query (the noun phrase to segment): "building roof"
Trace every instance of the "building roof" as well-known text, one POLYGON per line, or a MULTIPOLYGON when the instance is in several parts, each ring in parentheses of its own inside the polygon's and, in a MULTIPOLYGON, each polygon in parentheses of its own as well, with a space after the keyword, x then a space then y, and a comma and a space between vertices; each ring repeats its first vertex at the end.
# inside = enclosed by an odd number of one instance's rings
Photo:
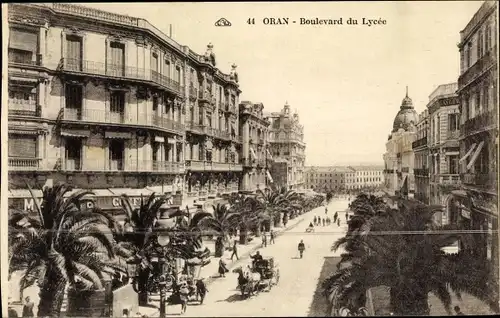
POLYGON ((393 128, 392 132, 396 132, 401 128, 407 131, 411 126, 415 125, 418 121, 418 115, 413 107, 413 103, 411 99, 408 95, 408 87, 406 90, 406 95, 401 104, 400 109, 397 114, 394 120, 393 124, 393 128))
POLYGON ((349 167, 356 171, 379 171, 384 170, 384 166, 382 165, 360 165, 356 166, 351 166, 349 167))

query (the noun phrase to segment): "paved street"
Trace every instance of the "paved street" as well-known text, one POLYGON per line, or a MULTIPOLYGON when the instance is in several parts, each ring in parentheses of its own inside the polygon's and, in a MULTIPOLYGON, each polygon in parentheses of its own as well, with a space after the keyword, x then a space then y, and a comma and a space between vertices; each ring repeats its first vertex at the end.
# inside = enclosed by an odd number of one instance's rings
MULTIPOLYGON (((312 234, 305 233, 305 229, 315 216, 324 216, 324 207, 320 207, 307 215, 305 220, 296 227, 283 233, 276 241, 276 245, 268 245, 268 247, 259 249, 264 257, 273 256, 279 265, 280 273, 280 283, 269 292, 263 292, 248 299, 241 299, 240 292, 236 289, 237 281, 237 275, 229 272, 226 277, 215 280, 208 288, 209 292, 203 305, 189 305, 185 316, 309 316, 314 295, 317 288, 319 275, 323 265, 325 256, 333 256, 330 247, 333 241, 346 232, 345 214, 339 213, 341 217, 341 226, 331 225, 327 227, 316 227, 316 232, 312 234), (298 259, 297 245, 302 238, 307 246, 303 259, 298 259)), ((332 217, 335 211, 345 210, 347 206, 347 200, 335 200, 328 206, 328 214, 332 217)), ((167 314, 177 316, 180 312, 180 306, 167 307, 167 314)), ((247 260, 241 263, 245 265, 251 262, 247 260)))

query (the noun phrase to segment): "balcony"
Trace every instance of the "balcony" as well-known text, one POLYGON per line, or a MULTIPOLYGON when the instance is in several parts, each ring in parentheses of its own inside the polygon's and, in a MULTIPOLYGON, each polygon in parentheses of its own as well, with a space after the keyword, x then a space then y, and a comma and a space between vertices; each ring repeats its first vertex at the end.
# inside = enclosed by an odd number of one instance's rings
POLYGON ((384 174, 390 174, 394 173, 394 170, 392 169, 384 169, 384 174))
POLYGON ((436 177, 438 178, 435 180, 441 184, 450 185, 458 185, 461 183, 459 174, 441 174, 437 176, 436 177))
POLYGON ((466 121, 460 128, 460 135, 465 137, 473 134, 492 129, 497 127, 497 121, 496 115, 494 111, 488 111, 466 121))
POLYGON ((243 165, 243 166, 247 167, 251 167, 253 166, 255 161, 254 159, 246 158, 241 158, 240 161, 243 165))
POLYGON ((41 113, 41 106, 37 105, 36 100, 27 100, 21 99, 9 98, 8 103, 8 114, 16 116, 27 116, 40 117, 41 113))
POLYGON ((459 77, 458 82, 459 91, 466 87, 485 71, 491 68, 496 62, 496 54, 497 46, 495 45, 478 60, 477 60, 475 64, 470 67, 459 77))
POLYGON ((409 173, 409 167, 402 167, 401 170, 402 173, 409 173))
POLYGON ((425 177, 429 177, 429 169, 427 168, 421 168, 417 169, 412 170, 414 171, 414 175, 416 176, 425 177))
POLYGON ((165 162, 153 160, 139 160, 135 159, 127 160, 123 159, 111 160, 93 160, 85 161, 70 159, 66 159, 61 166, 61 170, 71 172, 75 171, 82 172, 90 171, 95 172, 114 172, 118 171, 122 172, 153 172, 176 173, 180 173, 184 172, 184 165, 179 162, 165 162))
POLYGON ((117 64, 113 64, 86 60, 82 60, 63 58, 60 64, 60 70, 66 72, 87 74, 110 77, 142 81, 150 81, 160 86, 183 96, 182 90, 179 82, 157 72, 157 71, 144 68, 133 67, 117 64))
POLYGON ((186 169, 193 171, 242 171, 242 167, 241 164, 216 162, 196 160, 191 160, 187 159, 186 162, 186 169))
POLYGON ((27 51, 20 52, 17 50, 13 49, 9 49, 8 56, 8 60, 9 64, 17 64, 21 66, 41 66, 42 64, 42 55, 40 54, 36 54, 36 55, 31 52, 27 52, 27 51), (28 53, 30 54, 25 54, 28 53))
POLYGON ((413 142, 412 143, 412 149, 413 149, 427 145, 427 137, 423 137, 423 138, 417 140, 413 142))
POLYGON ((461 175, 461 179, 463 184, 468 185, 472 185, 481 188, 492 190, 496 188, 497 186, 497 177, 495 173, 489 172, 491 173, 462 174, 461 175))
POLYGON ((38 170, 42 167, 40 167, 40 163, 41 159, 39 158, 24 158, 14 157, 10 157, 9 156, 8 161, 9 170, 14 171, 25 171, 38 170))
POLYGON ((184 132, 184 126, 180 123, 156 114, 145 115, 138 118, 133 118, 131 114, 127 114, 123 112, 114 112, 102 110, 88 109, 83 110, 78 108, 64 108, 64 111, 62 120, 67 121, 75 121, 82 123, 114 124, 137 126, 151 126, 179 133, 184 132))

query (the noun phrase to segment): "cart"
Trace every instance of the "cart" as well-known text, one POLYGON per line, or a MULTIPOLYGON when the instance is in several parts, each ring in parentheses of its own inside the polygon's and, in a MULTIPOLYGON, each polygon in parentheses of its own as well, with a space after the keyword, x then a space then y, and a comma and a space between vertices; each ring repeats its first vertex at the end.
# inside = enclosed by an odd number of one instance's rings
POLYGON ((259 289, 263 289, 269 291, 271 290, 272 286, 277 285, 279 281, 280 277, 279 266, 272 256, 261 260, 254 261, 252 265, 252 271, 260 274, 261 278, 258 284, 259 289))

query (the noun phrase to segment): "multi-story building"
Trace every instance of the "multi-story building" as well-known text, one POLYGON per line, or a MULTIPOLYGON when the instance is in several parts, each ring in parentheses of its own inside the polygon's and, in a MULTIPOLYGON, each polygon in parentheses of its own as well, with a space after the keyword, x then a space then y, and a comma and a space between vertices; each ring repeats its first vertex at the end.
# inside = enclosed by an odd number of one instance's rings
POLYGON ((414 191, 414 176, 413 172, 414 162, 414 156, 412 144, 416 137, 416 125, 418 121, 418 116, 414 108, 411 98, 409 98, 407 89, 406 95, 402 102, 400 109, 395 118, 393 124, 393 128, 386 144, 386 152, 383 156, 385 164, 384 176, 385 186, 389 192, 395 193, 400 190, 406 178, 408 184, 409 195, 413 195, 414 191))
POLYGON ((354 172, 352 184, 353 188, 350 189, 357 189, 374 188, 382 186, 384 183, 384 166, 361 165, 359 166, 348 166, 345 172, 352 171, 354 172))
POLYGON ((356 172, 354 169, 350 168, 348 168, 345 174, 345 187, 347 191, 350 191, 356 188, 357 179, 356 178, 356 172))
POLYGON ((453 191, 454 196, 448 202, 449 209, 448 213, 450 222, 455 222, 459 220, 470 229, 483 231, 483 233, 475 236, 477 244, 470 252, 492 264, 494 268, 490 286, 494 300, 498 304, 498 273, 499 259, 498 214, 497 158, 498 150, 498 73, 497 59, 498 1, 485 1, 466 26, 460 33, 461 40, 459 44, 461 73, 458 79, 458 94, 461 114, 459 143, 460 149, 460 175, 464 191, 453 191))
POLYGON ((25 189, 25 181, 35 188, 59 181, 64 181, 78 188, 92 188, 102 209, 116 209, 120 206, 119 196, 123 193, 135 198, 155 192, 172 194, 180 206, 183 193, 198 199, 213 195, 238 191, 238 182, 242 170, 238 154, 241 144, 238 127, 238 97, 240 93, 235 65, 231 74, 223 74, 215 66, 215 55, 210 44, 205 55, 198 55, 187 47, 179 44, 153 26, 146 20, 75 5, 55 4, 9 4, 9 101, 8 105, 9 125, 9 176, 10 204, 25 207, 32 205, 25 189))
POLYGON ((244 101, 239 104, 240 126, 240 136, 242 136, 242 150, 241 161, 244 169, 243 178, 240 189, 246 192, 254 192, 258 189, 264 190, 267 186, 267 182, 273 182, 269 169, 272 163, 272 157, 269 151, 267 137, 268 139, 268 130, 270 123, 264 116, 263 112, 264 106, 262 103, 254 104, 248 101, 244 101))
POLYGON ((287 174, 286 187, 293 189, 303 189, 304 183, 305 144, 303 140, 304 134, 303 127, 299 122, 299 117, 297 113, 292 115, 290 111, 290 107, 287 102, 281 112, 275 113, 271 113, 269 116, 271 123, 269 130, 269 136, 270 152, 275 159, 283 159, 287 161, 287 174))
MULTIPOLYGON (((459 133, 459 120, 458 97, 456 93, 457 87, 457 83, 452 83, 438 86, 435 90, 429 97, 429 102, 427 106, 429 117, 429 137, 428 141, 430 184, 429 204, 445 204, 447 196, 449 196, 452 190, 457 189, 460 183, 459 170, 459 143, 458 139, 459 133)), ((437 223, 446 222, 446 214, 435 214, 437 223)))
POLYGON ((429 112, 426 108, 418 117, 416 139, 412 144, 412 148, 415 156, 414 163, 415 191, 414 198, 424 203, 429 204, 430 198, 429 163, 428 165, 429 157, 428 139, 429 131, 429 112))
POLYGON ((311 166, 305 168, 305 188, 315 190, 316 192, 341 191, 345 190, 345 175, 348 170, 344 167, 328 166, 311 166))

